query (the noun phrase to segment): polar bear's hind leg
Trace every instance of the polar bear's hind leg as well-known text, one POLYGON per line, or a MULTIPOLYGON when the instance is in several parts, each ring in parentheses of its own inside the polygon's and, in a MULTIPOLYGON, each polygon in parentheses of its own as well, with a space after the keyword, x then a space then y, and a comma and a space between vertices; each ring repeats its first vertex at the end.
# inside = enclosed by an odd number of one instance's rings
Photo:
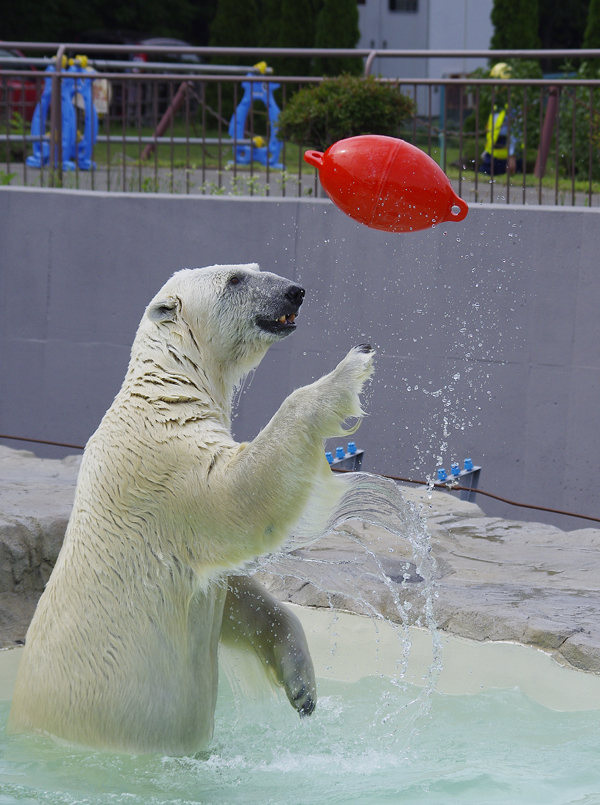
POLYGON ((309 715, 314 711, 317 701, 314 668, 304 633, 298 618, 286 607, 279 602, 263 587, 253 579, 245 576, 229 576, 221 631, 221 641, 225 644, 252 651, 257 655, 268 677, 276 684, 283 687, 289 701, 301 717, 309 715))

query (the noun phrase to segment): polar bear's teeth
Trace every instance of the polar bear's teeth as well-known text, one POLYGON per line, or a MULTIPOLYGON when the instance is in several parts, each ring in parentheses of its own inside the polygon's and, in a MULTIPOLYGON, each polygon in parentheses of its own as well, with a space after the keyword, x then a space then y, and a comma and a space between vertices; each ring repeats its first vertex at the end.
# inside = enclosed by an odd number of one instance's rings
POLYGON ((284 315, 283 315, 276 321, 281 324, 285 324, 286 320, 286 316, 284 315))
POLYGON ((288 316, 288 321, 293 324, 295 320, 295 314, 292 314, 288 316))

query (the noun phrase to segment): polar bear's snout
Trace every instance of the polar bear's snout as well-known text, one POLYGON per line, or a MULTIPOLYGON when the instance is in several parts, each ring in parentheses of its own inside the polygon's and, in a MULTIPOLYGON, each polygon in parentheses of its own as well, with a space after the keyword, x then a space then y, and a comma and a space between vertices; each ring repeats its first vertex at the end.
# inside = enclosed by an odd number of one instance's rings
POLYGON ((292 284, 286 293, 286 295, 290 302, 298 307, 302 304, 305 294, 305 289, 297 285, 292 284))
POLYGON ((305 294, 305 289, 295 283, 287 283, 279 278, 275 278, 280 281, 274 284, 266 309, 257 316, 256 322, 260 329, 268 333, 282 337, 288 335, 296 328, 295 319, 303 302, 305 294))

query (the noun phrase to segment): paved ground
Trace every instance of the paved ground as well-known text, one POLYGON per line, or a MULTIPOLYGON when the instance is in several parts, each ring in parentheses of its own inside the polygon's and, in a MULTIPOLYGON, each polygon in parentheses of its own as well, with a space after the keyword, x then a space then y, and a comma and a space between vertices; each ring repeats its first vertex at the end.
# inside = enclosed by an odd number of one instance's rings
MULTIPOLYGON (((314 171, 308 167, 300 178, 297 173, 273 170, 267 175, 264 169, 258 167, 252 171, 245 167, 238 167, 234 171, 232 166, 220 171, 213 169, 181 169, 155 168, 152 164, 140 168, 134 163, 112 164, 109 169, 103 166, 93 173, 83 171, 63 173, 63 188, 73 189, 121 192, 153 192, 196 195, 282 196, 295 197, 301 196, 310 197, 320 192, 315 183, 314 171)), ((50 178, 48 170, 41 171, 16 164, 11 166, 10 173, 14 174, 11 186, 50 187, 50 178)))
MULTIPOLYGON (((477 640, 510 640, 537 646, 553 653, 558 660, 582 670, 600 674, 600 530, 586 528, 566 533, 552 526, 486 517, 477 505, 461 501, 452 494, 404 488, 404 496, 423 508, 438 568, 434 618, 442 630, 477 640)), ((24 638, 29 620, 58 553, 73 499, 79 456, 59 460, 38 459, 31 453, 0 447, 0 646, 13 645, 24 638)), ((408 604, 412 619, 417 620, 422 616, 423 584, 411 560, 411 549, 381 529, 354 522, 351 529, 355 537, 337 533, 272 564, 269 573, 260 573, 262 580, 283 599, 310 606, 334 606, 354 612, 375 611, 398 620, 394 597, 408 604)))

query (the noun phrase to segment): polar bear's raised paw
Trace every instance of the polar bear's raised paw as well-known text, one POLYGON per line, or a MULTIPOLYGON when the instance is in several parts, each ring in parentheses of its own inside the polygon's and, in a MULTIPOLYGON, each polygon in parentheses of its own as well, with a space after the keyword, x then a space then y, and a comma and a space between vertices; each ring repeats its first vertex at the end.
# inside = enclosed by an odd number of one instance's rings
POLYGON ((366 382, 373 372, 373 358, 376 352, 369 344, 362 344, 350 350, 334 370, 306 388, 309 392, 312 405, 319 404, 319 414, 314 414, 321 420, 320 431, 324 438, 340 435, 340 426, 347 418, 364 416, 360 401, 360 395, 366 382))

